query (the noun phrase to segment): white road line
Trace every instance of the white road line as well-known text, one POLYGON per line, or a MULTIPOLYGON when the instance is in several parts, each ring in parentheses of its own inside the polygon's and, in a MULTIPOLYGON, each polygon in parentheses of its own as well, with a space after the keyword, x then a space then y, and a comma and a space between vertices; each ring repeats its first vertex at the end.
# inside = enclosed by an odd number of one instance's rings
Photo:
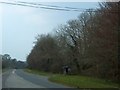
POLYGON ((15 68, 12 72, 14 74, 16 70, 15 68))
POLYGON ((8 77, 5 83, 6 87, 9 88, 46 88, 46 87, 38 85, 24 79, 16 74, 15 71, 16 71, 18 70, 13 70, 12 73, 14 72, 15 73, 13 74, 12 74, 8 77))

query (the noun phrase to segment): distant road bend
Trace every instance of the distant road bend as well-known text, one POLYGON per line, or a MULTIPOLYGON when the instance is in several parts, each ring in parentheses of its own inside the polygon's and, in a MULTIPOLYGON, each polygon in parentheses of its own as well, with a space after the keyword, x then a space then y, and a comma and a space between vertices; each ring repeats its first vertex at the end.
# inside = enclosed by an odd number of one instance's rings
POLYGON ((37 75, 25 72, 21 69, 13 69, 9 70, 4 73, 3 72, 2 79, 2 87, 5 88, 67 88, 69 87, 65 86, 59 84, 53 83, 49 81, 48 82, 48 77, 37 75))

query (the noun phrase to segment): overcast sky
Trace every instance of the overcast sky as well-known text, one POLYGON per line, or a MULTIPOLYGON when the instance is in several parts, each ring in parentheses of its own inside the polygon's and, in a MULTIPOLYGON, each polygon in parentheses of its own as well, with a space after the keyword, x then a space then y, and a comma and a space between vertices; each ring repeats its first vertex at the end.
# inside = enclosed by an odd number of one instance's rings
MULTIPOLYGON (((35 40, 35 36, 36 38, 37 34, 44 34, 52 32, 54 28, 61 24, 65 24, 68 20, 77 18, 77 17, 80 13, 81 12, 67 11, 62 11, 48 10, 44 9, 20 6, 8 5, 2 4, 2 10, 0 10, 0 15, 2 15, 2 17, 0 17, 1 22, 0 23, 0 32, 1 32, 2 29, 2 33, 0 33, 0 38, 2 37, 2 42, 0 41, 0 48, 2 44, 2 52, 1 52, 0 53, 5 54, 5 53, 10 54, 11 58, 17 58, 15 59, 25 61, 26 59, 26 57, 30 52, 34 44, 33 43, 35 40)), ((78 2, 80 3, 76 2, 60 2, 62 3, 54 2, 47 2, 41 4, 50 5, 54 5, 66 7, 84 8, 86 9, 91 8, 96 8, 98 7, 98 3, 96 2, 84 2, 86 3, 78 2)), ((0 5, 1 7, 1 3, 0 5)), ((0 50, 1 51, 1 49, 0 50)))

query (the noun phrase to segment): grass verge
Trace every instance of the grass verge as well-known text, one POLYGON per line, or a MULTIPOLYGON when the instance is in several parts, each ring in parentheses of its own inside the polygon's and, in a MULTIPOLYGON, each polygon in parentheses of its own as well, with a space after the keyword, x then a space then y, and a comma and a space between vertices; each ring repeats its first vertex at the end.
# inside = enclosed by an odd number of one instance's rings
POLYGON ((33 70, 29 69, 25 69, 26 72, 32 73, 45 76, 52 76, 53 74, 52 73, 48 73, 36 70, 31 69, 33 70))
POLYGON ((55 82, 70 86, 80 88, 118 88, 118 84, 114 83, 99 79, 91 77, 83 76, 78 76, 74 75, 70 76, 71 75, 67 76, 69 75, 65 76, 67 75, 56 75, 54 76, 49 78, 49 80, 55 82))
POLYGON ((1 72, 3 73, 9 70, 10 69, 5 68, 7 69, 2 69, 1 72))
POLYGON ((115 83, 109 82, 105 80, 91 77, 83 76, 73 75, 69 75, 55 74, 50 73, 42 72, 35 70, 31 70, 28 69, 24 70, 30 73, 39 74, 39 75, 48 76, 50 81, 58 83, 72 87, 83 88, 118 88, 119 86, 120 89, 120 86, 117 85, 119 84, 115 83))

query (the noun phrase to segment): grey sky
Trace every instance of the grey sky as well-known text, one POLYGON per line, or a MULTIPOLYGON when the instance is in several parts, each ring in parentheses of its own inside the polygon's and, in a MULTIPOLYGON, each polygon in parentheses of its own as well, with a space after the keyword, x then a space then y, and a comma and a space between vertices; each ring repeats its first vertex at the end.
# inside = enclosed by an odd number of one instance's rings
MULTIPOLYGON (((19 6, 7 5, 2 5, 3 11, 0 10, 0 13, 2 13, 2 22, 0 23, 2 26, 2 28, 0 25, 0 29, 2 29, 2 43, 2 48, 2 52, 0 52, 0 53, 4 54, 6 53, 10 54, 12 58, 15 58, 19 60, 26 60, 26 56, 28 55, 31 50, 33 46, 33 42, 35 41, 35 36, 37 36, 37 34, 45 34, 53 31, 54 28, 61 24, 65 24, 68 20, 77 18, 77 16, 81 13, 79 12, 75 12, 59 11, 40 9, 28 7, 19 6)), ((84 3, 80 2, 72 3, 74 2, 66 2, 60 3, 47 2, 41 4, 51 5, 66 6, 70 7, 83 8, 97 8, 98 4, 97 2, 89 2, 84 3)), ((1 34, 0 37, 1 39, 1 34)))

